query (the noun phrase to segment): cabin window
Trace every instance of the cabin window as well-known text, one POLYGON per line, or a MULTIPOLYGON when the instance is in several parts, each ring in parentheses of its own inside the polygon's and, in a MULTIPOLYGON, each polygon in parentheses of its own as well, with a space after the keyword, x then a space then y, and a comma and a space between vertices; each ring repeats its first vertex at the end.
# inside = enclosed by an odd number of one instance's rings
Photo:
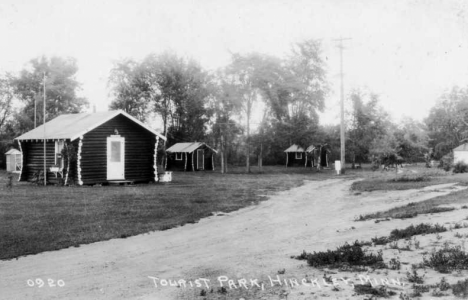
POLYGON ((300 152, 296 152, 296 159, 302 159, 302 153, 300 152))
POLYGON ((61 169, 63 169, 63 158, 62 151, 64 147, 64 142, 63 140, 61 141, 55 141, 55 159, 54 164, 60 168, 61 169))
POLYGON ((176 153, 176 160, 182 160, 182 153, 176 153))

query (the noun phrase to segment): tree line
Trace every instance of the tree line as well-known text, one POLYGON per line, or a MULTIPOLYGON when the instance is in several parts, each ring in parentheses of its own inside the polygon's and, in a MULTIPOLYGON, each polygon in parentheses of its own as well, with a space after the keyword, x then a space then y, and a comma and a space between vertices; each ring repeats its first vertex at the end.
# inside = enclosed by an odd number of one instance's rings
MULTIPOLYGON (((327 69, 320 41, 307 40, 292 45, 290 52, 282 58, 259 53, 232 54, 230 64, 214 71, 206 71, 196 60, 184 58, 170 52, 152 53, 140 60, 124 59, 115 62, 108 79, 112 100, 108 109, 121 109, 144 122, 160 120, 161 131, 167 138, 167 142, 161 146, 162 158, 166 148, 178 142, 205 142, 219 151, 218 157, 222 171, 227 173, 229 165, 245 165, 248 173, 252 164, 262 165, 283 164, 285 160, 284 150, 292 144, 297 144, 305 148, 311 145, 328 144, 332 152, 332 159, 339 159, 340 145, 339 125, 322 126, 319 122, 319 112, 323 112, 331 87, 327 79, 327 69)), ((426 158, 439 159, 450 153, 451 149, 466 141, 468 136, 468 88, 455 87, 442 95, 425 120, 420 122, 407 118, 395 123, 380 105, 378 95, 358 89, 352 90, 347 97, 346 126, 346 159, 353 167, 376 157, 396 155, 409 162, 422 161, 426 158)), ((89 107, 88 99, 78 96, 81 86, 76 79, 78 67, 74 58, 43 57, 31 59, 27 68, 16 74, 4 74, 0 76, 0 151, 6 152, 14 143, 13 138, 43 123, 42 97, 44 76, 46 85, 46 121, 62 114, 82 112, 89 107)))

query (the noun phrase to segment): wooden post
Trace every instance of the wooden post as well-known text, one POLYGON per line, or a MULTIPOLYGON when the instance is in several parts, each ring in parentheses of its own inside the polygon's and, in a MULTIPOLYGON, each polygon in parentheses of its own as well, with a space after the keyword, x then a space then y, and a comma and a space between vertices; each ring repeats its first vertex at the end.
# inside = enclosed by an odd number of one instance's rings
POLYGON ((44 133, 43 150, 44 158, 43 162, 44 172, 44 186, 46 186, 46 180, 47 182, 46 176, 47 178, 46 159, 46 129, 45 125, 46 115, 46 99, 45 80, 45 71, 43 74, 43 101, 44 99, 43 108, 43 123, 44 129, 43 127, 44 133))

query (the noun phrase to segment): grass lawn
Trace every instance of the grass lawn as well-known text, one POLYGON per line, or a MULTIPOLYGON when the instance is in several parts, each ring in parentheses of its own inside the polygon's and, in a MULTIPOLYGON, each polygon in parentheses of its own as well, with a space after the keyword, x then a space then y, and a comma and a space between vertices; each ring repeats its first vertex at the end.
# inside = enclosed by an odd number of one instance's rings
POLYGON ((157 230, 164 230, 176 226, 194 222, 215 212, 228 212, 252 205, 266 199, 268 195, 304 184, 304 180, 321 180, 335 176, 333 170, 328 170, 318 173, 314 170, 301 168, 264 167, 265 172, 261 174, 253 170, 253 174, 244 174, 241 168, 233 168, 230 174, 221 174, 217 172, 174 172, 172 183, 144 184, 129 186, 73 186, 69 187, 53 186, 41 186, 15 181, 12 189, 6 188, 7 176, 6 171, 0 171, 0 259, 10 259, 25 255, 60 249, 115 238, 121 238, 157 230))
POLYGON ((354 174, 365 179, 360 181, 354 182, 351 188, 354 191, 367 191, 367 192, 379 190, 402 190, 422 188, 428 186, 447 183, 452 183, 456 182, 464 185, 468 185, 468 174, 452 174, 452 172, 447 172, 437 168, 427 168, 422 164, 419 166, 410 166, 399 169, 401 173, 396 173, 394 169, 387 171, 370 171, 370 165, 361 170, 353 170, 354 174))
MULTIPOLYGON (((448 183, 457 183, 460 185, 468 185, 468 174, 455 174, 435 168, 426 168, 423 166, 411 166, 403 169, 404 171, 398 174, 394 171, 371 171, 367 168, 359 172, 354 172, 364 179, 360 181, 354 182, 351 187, 352 191, 362 192, 363 191, 370 192, 380 190, 398 190, 417 189, 429 186, 448 183)), ((454 209, 449 207, 440 207, 440 205, 447 205, 454 204, 461 205, 468 204, 467 191, 463 190, 417 203, 409 203, 408 205, 396 207, 389 210, 360 216, 356 221, 362 221, 371 219, 392 218, 398 218, 402 219, 415 217, 420 214, 440 213, 446 211, 450 211, 454 209)))

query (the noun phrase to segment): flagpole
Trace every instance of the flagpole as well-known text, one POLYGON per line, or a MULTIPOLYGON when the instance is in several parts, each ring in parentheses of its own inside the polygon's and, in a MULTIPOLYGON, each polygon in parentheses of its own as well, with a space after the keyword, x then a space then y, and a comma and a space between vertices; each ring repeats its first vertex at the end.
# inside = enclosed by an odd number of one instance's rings
POLYGON ((46 130, 45 126, 46 110, 46 99, 45 80, 46 80, 45 71, 43 74, 43 102, 44 100, 43 107, 43 118, 44 136, 44 140, 43 144, 44 150, 44 186, 46 186, 46 177, 47 173, 46 166, 46 130))

